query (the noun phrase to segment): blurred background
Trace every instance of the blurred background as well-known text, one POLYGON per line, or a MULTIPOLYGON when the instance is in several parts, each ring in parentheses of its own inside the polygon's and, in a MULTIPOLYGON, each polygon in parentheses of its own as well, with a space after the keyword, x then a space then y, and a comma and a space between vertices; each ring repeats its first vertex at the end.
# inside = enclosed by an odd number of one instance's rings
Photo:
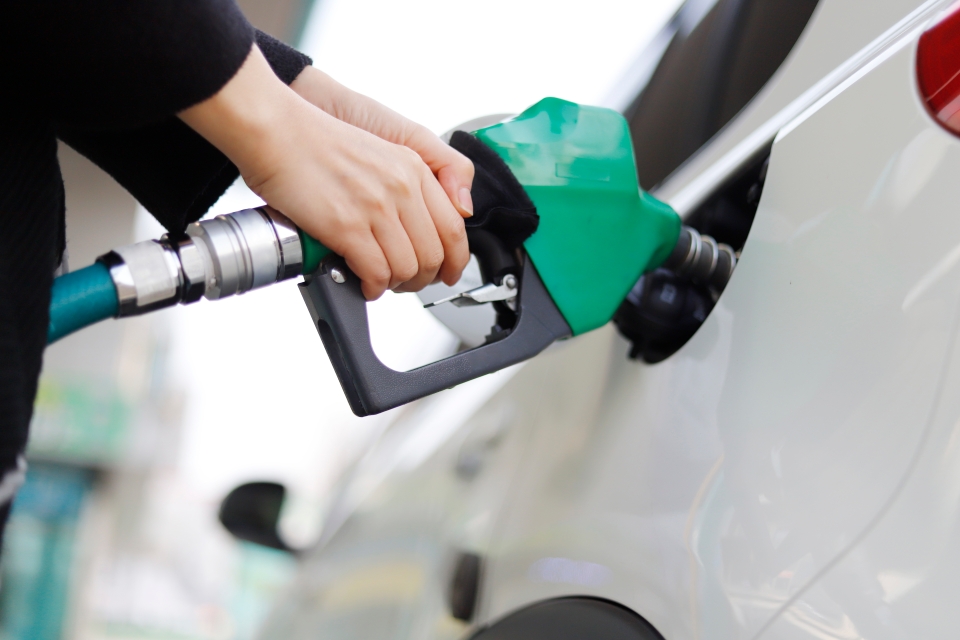
MULTIPOLYGON (((300 547, 318 538, 338 478, 393 421, 393 413, 360 420, 351 414, 293 281, 242 296, 94 326, 63 340, 47 352, 32 428, 28 480, 18 495, 4 544, 0 596, 0 640, 115 639, 251 639, 277 596, 297 569, 289 554, 233 540, 217 521, 218 504, 234 486, 257 480, 280 482, 288 488, 280 526, 285 538, 300 547)), ((406 0, 239 0, 253 24, 312 55, 315 64, 348 86, 371 96, 440 133, 475 116, 517 112, 548 95, 585 103, 616 105, 619 79, 642 73, 642 50, 678 7, 680 0, 406 0)), ((71 149, 60 148, 67 195, 68 262, 73 268, 85 266, 111 247, 160 236, 163 229, 115 182, 71 149)), ((407 368, 454 351, 458 340, 408 295, 389 295, 371 307, 374 348, 394 368, 407 368)), ((240 182, 220 200, 210 214, 226 213, 260 203, 240 182)))

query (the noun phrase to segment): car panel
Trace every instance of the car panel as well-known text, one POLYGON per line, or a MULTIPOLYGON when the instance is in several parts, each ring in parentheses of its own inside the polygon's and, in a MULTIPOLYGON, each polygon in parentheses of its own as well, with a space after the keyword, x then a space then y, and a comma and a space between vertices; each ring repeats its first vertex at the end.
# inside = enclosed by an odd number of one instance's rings
POLYGON ((266 623, 260 636, 272 638, 359 637, 394 638, 459 638, 468 626, 449 617, 446 598, 457 551, 488 552, 502 499, 507 495, 527 447, 524 433, 513 426, 532 422, 538 407, 523 400, 539 396, 540 377, 514 382, 518 366, 421 401, 406 411, 365 457, 341 492, 340 503, 317 549, 307 553, 300 573, 266 623))
MULTIPOLYGON (((821 575, 783 605, 783 612, 760 637, 781 639, 822 638, 826 633, 839 638, 866 637, 887 640, 906 638, 954 638, 960 621, 955 604, 957 599, 957 577, 960 573, 960 545, 956 544, 960 528, 960 395, 954 391, 960 387, 960 345, 954 325, 949 368, 938 390, 938 406, 923 436, 923 444, 911 461, 911 471, 876 521, 875 525, 858 537, 821 575)), ((955 281, 959 276, 955 264, 942 276, 955 281)))
POLYGON ((955 268, 960 222, 950 203, 957 203, 960 144, 933 123, 915 96, 913 70, 913 34, 902 47, 805 116, 774 144, 766 187, 741 263, 711 316, 693 339, 666 363, 649 368, 614 357, 604 377, 607 381, 596 415, 579 413, 578 373, 559 363, 551 368, 527 474, 518 482, 496 558, 491 561, 485 617, 494 619, 529 603, 561 595, 586 594, 616 599, 642 614, 668 638, 753 637, 875 523, 909 472, 931 413, 955 329, 960 288, 955 268), (533 568, 545 558, 559 559, 570 567, 570 580, 538 581, 533 568), (607 581, 578 583, 577 568, 597 565, 607 581))
POLYGON ((780 69, 747 107, 708 144, 670 176, 656 191, 657 196, 669 202, 682 215, 691 211, 705 199, 739 163, 745 162, 756 150, 769 142, 782 128, 892 43, 901 39, 905 33, 925 21, 945 4, 945 0, 885 0, 882 4, 857 0, 821 0, 803 35, 780 69))

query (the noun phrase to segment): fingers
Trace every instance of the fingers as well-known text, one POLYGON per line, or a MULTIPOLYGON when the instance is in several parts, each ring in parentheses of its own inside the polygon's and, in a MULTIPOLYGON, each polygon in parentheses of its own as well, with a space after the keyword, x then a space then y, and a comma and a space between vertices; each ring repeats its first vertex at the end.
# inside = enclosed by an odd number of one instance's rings
POLYGON ((361 280, 363 293, 368 300, 375 300, 388 288, 400 291, 417 291, 440 278, 451 284, 457 280, 469 257, 461 218, 428 168, 413 150, 392 144, 385 156, 391 159, 385 164, 391 170, 380 174, 376 186, 381 188, 360 190, 373 197, 361 202, 346 200, 335 208, 342 212, 338 223, 328 222, 325 230, 338 239, 331 247, 345 257, 348 265, 361 280))
MULTIPOLYGON (((415 248, 417 244, 417 240, 402 221, 402 216, 391 215, 383 218, 373 227, 373 234, 383 253, 389 266, 390 276, 387 288, 393 289, 404 283, 416 280, 423 271, 423 260, 415 248)), ((435 240, 436 247, 442 252, 439 240, 435 240)), ((438 262, 435 272, 440 267, 438 262)))
POLYGON ((455 167, 451 165, 441 168, 436 175, 439 183, 449 199, 457 209, 458 213, 464 218, 472 217, 474 209, 471 193, 471 188, 474 171, 473 164, 463 156, 460 156, 468 163, 468 167, 455 167))
POLYGON ((422 181, 423 197, 431 216, 443 248, 443 261, 439 271, 440 279, 449 286, 457 282, 470 257, 463 217, 452 206, 445 192, 432 174, 426 173, 422 181))
POLYGON ((471 192, 475 169, 472 162, 463 155, 445 143, 438 137, 423 127, 418 125, 405 144, 417 152, 435 175, 440 185, 450 201, 462 217, 471 217, 474 211, 471 192))
POLYGON ((371 301, 379 298, 389 286, 392 278, 392 270, 379 242, 370 234, 352 243, 343 253, 348 266, 351 270, 361 281, 361 289, 366 299, 371 301))
POLYGON ((418 268, 415 276, 404 281, 396 290, 401 291, 416 291, 441 278, 452 285, 457 281, 469 258, 462 218, 452 205, 430 170, 423 162, 420 156, 408 148, 400 147, 408 160, 406 178, 414 182, 398 210, 400 221, 416 256, 418 268))
POLYGON ((387 288, 405 292, 417 291, 439 279, 450 285, 458 280, 469 259, 469 253, 463 221, 431 174, 426 170, 421 186, 423 202, 411 197, 400 209, 398 217, 385 216, 373 226, 372 233, 366 240, 356 243, 346 252, 348 265, 363 282, 362 289, 366 298, 372 300, 379 298, 387 288))
POLYGON ((444 261, 445 252, 431 213, 423 200, 412 200, 408 206, 401 210, 400 219, 416 254, 416 260, 418 268, 414 276, 403 281, 403 285, 395 289, 399 291, 418 291, 434 281, 444 261))

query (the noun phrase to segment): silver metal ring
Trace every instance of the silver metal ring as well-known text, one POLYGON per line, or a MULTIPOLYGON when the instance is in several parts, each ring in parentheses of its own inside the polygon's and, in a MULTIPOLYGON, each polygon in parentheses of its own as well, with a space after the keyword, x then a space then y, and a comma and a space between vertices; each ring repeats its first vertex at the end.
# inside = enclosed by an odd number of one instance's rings
POLYGON ((691 258, 688 254, 688 261, 684 264, 683 274, 686 274, 692 271, 694 271, 699 260, 702 250, 702 237, 697 230, 691 227, 688 227, 691 235, 691 247, 693 251, 693 255, 691 258))
POLYGON ((235 293, 240 294, 244 293, 252 288, 253 280, 253 271, 252 258, 249 253, 249 247, 236 216, 237 212, 233 214, 216 216, 215 220, 221 223, 230 235, 234 248, 232 253, 237 267, 236 289, 235 293))
POLYGON ((708 271, 699 277, 706 282, 713 274, 717 266, 719 258, 719 248, 717 242, 710 236, 702 236, 703 245, 704 244, 710 247, 711 255, 711 262, 708 271))
POLYGON ((180 261, 173 249, 167 244, 156 241, 147 241, 116 248, 101 259, 108 265, 117 290, 121 316, 139 314, 156 309, 174 305, 180 300, 182 282, 180 261))
POLYGON ((303 252, 298 230, 295 224, 282 214, 271 207, 265 206, 258 209, 268 217, 278 241, 280 250, 280 263, 277 276, 278 280, 285 280, 301 274, 303 267, 303 252))
POLYGON ((243 266, 242 258, 239 254, 241 250, 237 237, 230 225, 221 215, 215 218, 188 225, 187 234, 193 238, 207 259, 212 272, 208 273, 204 297, 213 300, 237 294, 243 266))
POLYGON ((193 238, 186 236, 175 242, 169 239, 165 240, 172 245, 179 258, 181 269, 181 302, 187 304, 195 302, 201 298, 205 293, 207 281, 207 274, 206 261, 198 245, 193 238))
POLYGON ((117 293, 118 303, 118 309, 117 318, 135 314, 137 308, 136 301, 136 288, 131 271, 121 256, 114 251, 112 251, 99 257, 98 261, 107 267, 117 293))
POLYGON ((722 243, 718 245, 718 250, 728 254, 730 259, 730 267, 728 272, 725 277, 725 284, 731 278, 737 264, 738 260, 737 254, 730 245, 722 243))

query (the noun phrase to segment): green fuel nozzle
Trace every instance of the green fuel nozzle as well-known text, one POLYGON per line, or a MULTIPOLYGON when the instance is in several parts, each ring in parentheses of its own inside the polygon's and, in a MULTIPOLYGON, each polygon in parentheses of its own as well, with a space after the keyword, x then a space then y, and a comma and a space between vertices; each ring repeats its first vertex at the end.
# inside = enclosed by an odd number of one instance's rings
POLYGON ((101 257, 95 266, 58 278, 54 285, 49 342, 99 319, 139 314, 163 307, 231 296, 303 274, 300 290, 353 411, 360 416, 378 413, 534 357, 555 341, 588 332, 609 322, 639 277, 663 264, 702 275, 732 269, 736 256, 707 255, 716 244, 705 243, 697 233, 682 232, 680 217, 666 204, 644 192, 638 185, 633 149, 626 120, 616 111, 547 97, 512 119, 471 132, 500 158, 536 207, 540 224, 518 249, 504 248, 493 234, 468 232, 472 252, 478 259, 485 281, 483 288, 455 296, 460 303, 508 305, 511 321, 495 330, 485 344, 410 371, 394 371, 379 361, 371 345, 366 304, 359 281, 343 260, 301 231, 280 213, 263 206, 191 224, 185 236, 123 246, 101 257))
POLYGON ((546 98, 512 119, 475 131, 475 135, 501 156, 535 204, 540 217, 540 227, 523 246, 575 336, 606 324, 634 284, 644 272, 659 266, 668 258, 680 235, 680 218, 669 206, 644 192, 639 186, 632 142, 626 120, 618 112, 604 108, 580 105, 555 98, 546 98))
MULTIPOLYGON (((448 299, 455 304, 509 304, 509 311, 499 308, 497 324, 484 344, 410 371, 398 372, 381 364, 370 344, 366 310, 358 282, 340 258, 331 256, 299 286, 353 411, 358 415, 375 414, 528 359, 558 340, 585 333, 609 322, 637 280, 672 257, 681 237, 681 218, 668 206, 640 189, 627 121, 616 111, 547 98, 511 119, 471 132, 483 143, 495 151, 533 203, 539 215, 538 227, 517 252, 498 247, 490 234, 468 234, 472 253, 479 259, 484 286, 448 299), (500 317, 510 316, 506 327, 500 327, 500 317)), ((687 252, 680 251, 678 263, 685 263, 687 252)))

